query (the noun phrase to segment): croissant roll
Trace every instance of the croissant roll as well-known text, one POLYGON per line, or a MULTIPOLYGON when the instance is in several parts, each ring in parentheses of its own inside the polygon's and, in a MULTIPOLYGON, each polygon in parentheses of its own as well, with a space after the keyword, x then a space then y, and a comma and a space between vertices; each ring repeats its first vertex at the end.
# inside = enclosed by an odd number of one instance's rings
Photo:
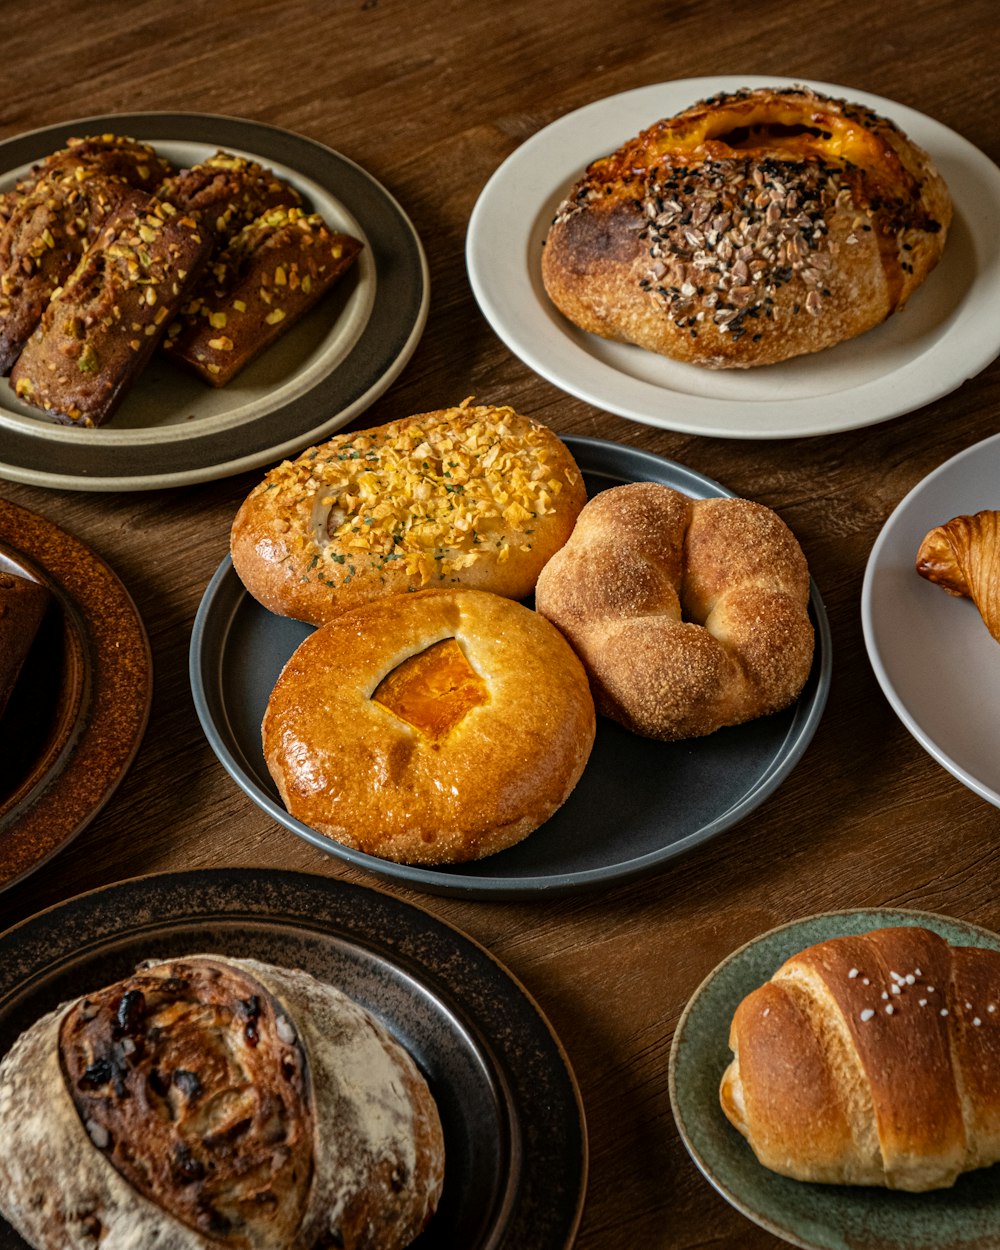
POLYGON ((953 595, 972 599, 992 636, 1000 642, 1000 511, 984 510, 972 515, 959 516, 931 530, 922 541, 916 558, 916 569, 919 574, 953 595))
POLYGON ((949 191, 927 154, 890 121, 861 104, 830 98, 804 87, 743 90, 712 97, 650 127, 606 157, 594 161, 558 207, 542 253, 541 272, 547 293, 562 315, 584 331, 707 368, 749 368, 819 351, 865 332, 902 307, 940 259, 952 215, 949 191))
POLYGON ((883 1187, 918 1192, 951 1186, 959 1174, 1000 1160, 1000 951, 951 945, 932 931, 918 927, 898 927, 827 940, 794 955, 763 985, 747 996, 736 1010, 729 1035, 734 1058, 721 1079, 720 1106, 766 1168, 798 1180, 883 1187))

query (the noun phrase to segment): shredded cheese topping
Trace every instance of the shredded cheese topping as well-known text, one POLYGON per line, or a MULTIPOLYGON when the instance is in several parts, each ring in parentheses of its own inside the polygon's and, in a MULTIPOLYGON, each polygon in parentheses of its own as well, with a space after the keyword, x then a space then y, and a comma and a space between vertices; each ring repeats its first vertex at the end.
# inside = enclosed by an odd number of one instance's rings
POLYGON ((467 567, 489 552, 504 563, 513 548, 529 549, 536 520, 556 511, 559 494, 576 477, 573 469, 554 464, 559 449, 550 430, 508 407, 471 406, 468 399, 459 407, 336 438, 271 471, 257 492, 277 491, 294 508, 308 508, 312 518, 306 535, 295 536, 286 521, 274 521, 289 544, 311 547, 311 569, 329 577, 333 565, 342 566, 336 581, 346 583, 343 566, 357 559, 377 568, 401 560, 407 575, 423 585, 467 567))

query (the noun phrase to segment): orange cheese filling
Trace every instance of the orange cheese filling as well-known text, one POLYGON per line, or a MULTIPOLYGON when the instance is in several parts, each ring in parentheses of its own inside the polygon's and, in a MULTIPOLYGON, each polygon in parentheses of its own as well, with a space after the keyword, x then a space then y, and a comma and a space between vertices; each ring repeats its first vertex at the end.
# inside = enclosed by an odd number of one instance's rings
POLYGON ((845 162, 869 170, 885 159, 888 150, 884 141, 856 121, 817 106, 805 109, 792 101, 783 107, 775 101, 738 100, 728 105, 707 109, 699 116, 685 118, 682 124, 666 121, 648 131, 660 156, 669 155, 675 162, 687 153, 692 160, 723 159, 736 153, 758 153, 794 160, 822 157, 834 163, 845 162))
POLYGON ((439 740, 447 736, 464 718, 471 709, 489 703, 489 694, 486 684, 470 665, 460 645, 454 637, 436 643, 404 661, 384 677, 372 695, 373 700, 432 740, 439 740))

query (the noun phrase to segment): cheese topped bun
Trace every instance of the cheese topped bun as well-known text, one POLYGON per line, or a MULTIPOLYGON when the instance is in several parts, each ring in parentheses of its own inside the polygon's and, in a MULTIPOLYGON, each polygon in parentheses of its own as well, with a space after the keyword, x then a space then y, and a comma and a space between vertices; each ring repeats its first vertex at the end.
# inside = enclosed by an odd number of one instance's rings
POLYGON ((467 401, 460 406, 403 419, 374 429, 342 434, 273 469, 244 502, 233 523, 231 547, 235 569, 251 594, 272 612, 320 625, 348 607, 387 595, 427 588, 467 587, 517 599, 530 595, 543 564, 566 540, 587 497, 581 474, 567 448, 548 427, 507 407, 473 406, 467 401))

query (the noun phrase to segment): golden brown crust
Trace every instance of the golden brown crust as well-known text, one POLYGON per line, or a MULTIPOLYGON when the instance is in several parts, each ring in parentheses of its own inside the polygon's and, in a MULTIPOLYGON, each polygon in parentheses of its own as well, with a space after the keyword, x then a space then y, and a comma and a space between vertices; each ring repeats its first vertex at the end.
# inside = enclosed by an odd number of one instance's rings
POLYGON ((928 929, 899 927, 825 941, 792 957, 762 986, 743 999, 734 1016, 729 1040, 735 1057, 722 1078, 721 1107, 766 1167, 797 1179, 849 1184, 879 1185, 918 1192, 951 1185, 960 1172, 1000 1161, 1000 1111, 996 1098, 1000 1040, 1000 953, 980 948, 953 948, 928 929))
POLYGON ((657 483, 636 483, 603 491, 586 504, 569 541, 548 563, 536 583, 536 609, 556 624, 583 659, 599 710, 637 733, 663 740, 700 736, 786 708, 799 695, 811 668, 815 634, 808 616, 809 578, 805 558, 793 535, 773 511, 752 501, 733 499, 694 500, 657 483))
POLYGON ((583 668, 558 631, 536 613, 508 599, 474 590, 428 591, 386 597, 346 611, 310 635, 290 659, 273 690, 262 726, 264 756, 288 811, 303 823, 353 848, 391 860, 413 863, 461 862, 492 854, 521 840, 551 816, 572 791, 589 757, 595 733, 594 707, 583 668), (384 694, 384 679, 410 659, 454 638, 467 666, 465 683, 454 681, 454 663, 420 677, 425 695, 403 702, 384 694))
POLYGON ((542 277, 550 298, 568 319, 586 331, 712 369, 765 365, 828 347, 866 331, 902 307, 940 259, 951 218, 951 197, 927 155, 891 122, 863 106, 798 88, 745 90, 716 96, 655 124, 609 156, 594 162, 561 204, 548 235, 542 257, 542 277))
POLYGON ((231 544, 234 567, 250 593, 272 612, 319 624, 345 609, 371 599, 423 588, 462 586, 520 599, 532 592, 539 570, 569 535, 586 498, 582 476, 565 444, 547 427, 508 408, 465 404, 335 438, 272 470, 247 498, 233 522, 231 544))
POLYGON ((916 557, 916 572, 954 596, 972 598, 992 637, 1000 643, 1000 510, 984 510, 972 515, 958 516, 930 531, 922 541, 916 557))

